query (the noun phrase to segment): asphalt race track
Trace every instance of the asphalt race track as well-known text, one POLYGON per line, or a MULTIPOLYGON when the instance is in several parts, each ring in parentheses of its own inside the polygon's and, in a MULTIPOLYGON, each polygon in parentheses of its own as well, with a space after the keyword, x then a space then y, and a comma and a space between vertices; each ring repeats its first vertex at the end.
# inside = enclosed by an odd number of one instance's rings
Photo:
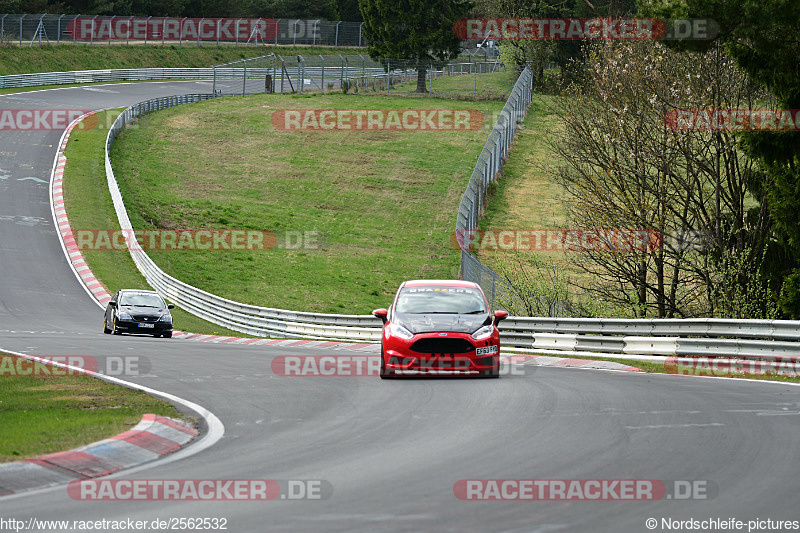
MULTIPOLYGON (((326 499, 255 501, 81 501, 70 499, 64 486, 0 499, 0 518, 70 520, 146 520, 180 518, 226 518, 228 531, 440 531, 445 532, 664 531, 662 519, 687 520, 729 519, 765 521, 800 520, 800 396, 798 387, 781 384, 543 367, 497 380, 386 380, 363 377, 280 377, 269 369, 273 357, 291 354, 322 354, 321 350, 243 346, 101 334, 102 312, 77 281, 62 252, 51 218, 47 186, 60 131, 0 131, 0 348, 36 355, 136 356, 148 360, 150 372, 125 379, 193 401, 214 413, 225 426, 224 437, 214 446, 183 459, 115 475, 112 479, 231 479, 326 480, 334 490, 326 499), (456 481, 472 479, 639 480, 704 482, 712 498, 647 501, 461 501, 453 494, 456 481), (655 530, 645 527, 648 517, 658 520, 655 530)), ((82 87, 0 96, 0 109, 97 109, 123 106, 157 96, 211 91, 206 82, 160 82, 82 87)))

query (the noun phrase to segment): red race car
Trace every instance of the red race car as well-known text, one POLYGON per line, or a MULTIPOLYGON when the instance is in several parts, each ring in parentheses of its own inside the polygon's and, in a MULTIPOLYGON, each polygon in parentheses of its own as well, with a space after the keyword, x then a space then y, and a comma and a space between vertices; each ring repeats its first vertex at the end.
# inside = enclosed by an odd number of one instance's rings
POLYGON ((508 316, 507 311, 497 311, 490 313, 488 302, 480 286, 475 283, 457 280, 413 280, 402 283, 390 309, 375 309, 372 314, 383 321, 383 327, 380 374, 381 378, 414 375, 451 375, 499 377, 499 361, 500 341, 497 323, 508 316))

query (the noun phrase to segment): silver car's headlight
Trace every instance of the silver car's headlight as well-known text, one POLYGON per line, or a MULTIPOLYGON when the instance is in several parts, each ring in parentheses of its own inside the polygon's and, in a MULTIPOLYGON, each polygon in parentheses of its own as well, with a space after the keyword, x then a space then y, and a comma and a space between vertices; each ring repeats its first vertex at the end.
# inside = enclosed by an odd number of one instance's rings
POLYGON ((393 335, 405 339, 410 339, 414 336, 411 332, 401 325, 392 322, 389 326, 389 332, 393 335))
POLYGON ((493 333, 494 329, 494 325, 488 325, 482 327, 470 335, 475 340, 481 340, 490 337, 493 333))

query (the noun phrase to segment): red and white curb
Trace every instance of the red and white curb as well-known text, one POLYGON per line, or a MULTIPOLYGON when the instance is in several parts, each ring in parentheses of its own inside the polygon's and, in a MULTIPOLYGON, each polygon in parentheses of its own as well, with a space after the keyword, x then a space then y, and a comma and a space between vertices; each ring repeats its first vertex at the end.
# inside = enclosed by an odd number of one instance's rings
POLYGON ((108 475, 119 470, 136 466, 159 458, 177 450, 198 436, 198 430, 182 421, 152 414, 145 414, 134 428, 113 437, 71 450, 15 462, 0 464, 0 497, 29 490, 67 483, 74 480, 87 479, 108 475))
POLYGON ((510 360, 518 364, 522 364, 534 366, 557 367, 609 370, 632 372, 642 372, 639 368, 612 361, 582 359, 576 358, 558 357, 542 355, 514 354, 509 356, 510 360))
POLYGON ((55 159, 50 182, 51 208, 63 249, 72 269, 89 294, 103 307, 111 300, 111 296, 93 274, 84 259, 77 245, 70 226, 64 202, 63 191, 63 176, 67 158, 65 154, 65 149, 71 133, 78 123, 87 117, 96 113, 92 112, 77 118, 65 130, 60 140, 55 159))

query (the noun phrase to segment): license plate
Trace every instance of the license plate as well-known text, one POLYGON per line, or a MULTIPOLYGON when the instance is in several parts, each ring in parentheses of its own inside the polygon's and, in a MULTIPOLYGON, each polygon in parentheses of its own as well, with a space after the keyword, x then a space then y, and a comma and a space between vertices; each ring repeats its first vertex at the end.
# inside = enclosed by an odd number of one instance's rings
POLYGON ((139 327, 142 328, 154 328, 154 324, 150 323, 139 323, 139 327))
POLYGON ((498 346, 494 345, 490 346, 480 347, 476 349, 476 354, 479 355, 486 355, 493 354, 498 352, 498 346))

